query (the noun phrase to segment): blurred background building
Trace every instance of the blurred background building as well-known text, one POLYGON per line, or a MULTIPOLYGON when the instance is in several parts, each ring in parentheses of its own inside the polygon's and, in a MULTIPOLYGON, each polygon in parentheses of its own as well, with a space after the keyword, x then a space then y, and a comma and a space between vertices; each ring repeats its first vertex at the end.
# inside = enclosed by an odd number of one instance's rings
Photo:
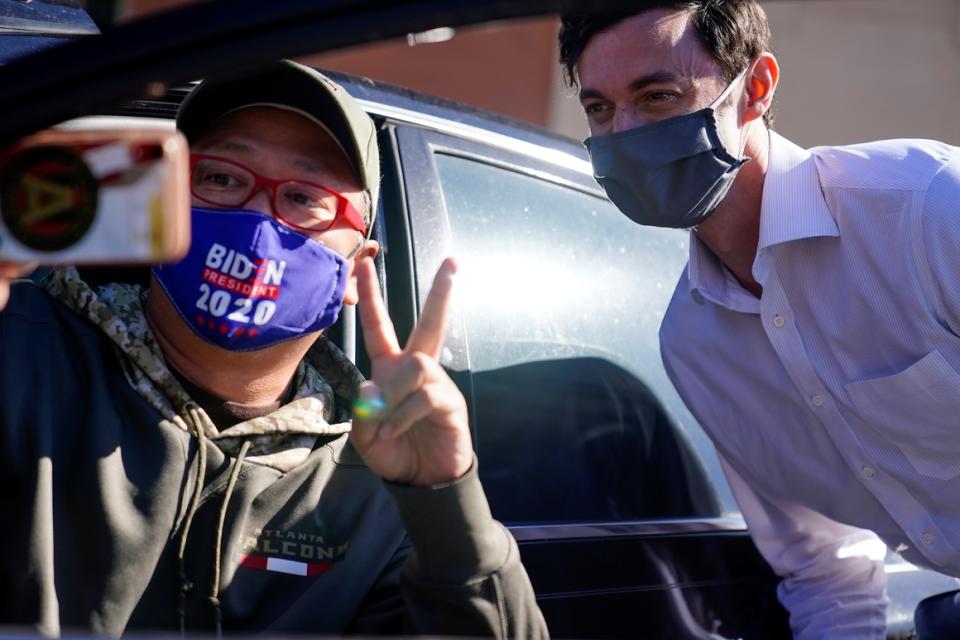
MULTIPOLYGON (((783 69, 775 106, 775 128, 801 145, 837 144, 896 137, 934 138, 960 145, 960 0, 769 0, 762 3, 770 18, 774 48, 783 69)), ((557 19, 547 18, 490 24, 466 29, 438 29, 399 40, 305 58, 307 63, 382 80, 494 111, 578 138, 586 137, 586 128, 577 98, 564 84, 557 61, 557 19)), ((117 6, 122 19, 133 19, 189 0, 126 0, 117 6)))

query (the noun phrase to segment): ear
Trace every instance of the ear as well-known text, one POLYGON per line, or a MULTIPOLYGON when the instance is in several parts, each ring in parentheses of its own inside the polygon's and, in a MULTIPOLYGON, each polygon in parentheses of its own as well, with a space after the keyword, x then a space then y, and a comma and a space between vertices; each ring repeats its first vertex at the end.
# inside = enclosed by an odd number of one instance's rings
POLYGON ((374 258, 379 253, 379 242, 372 240, 364 240, 361 247, 349 262, 349 273, 344 295, 344 304, 355 305, 359 299, 357 284, 356 268, 360 261, 366 257, 374 258))
POLYGON ((743 118, 745 124, 760 118, 770 109, 779 80, 779 64, 773 53, 765 52, 758 56, 749 75, 746 79, 747 106, 743 118))

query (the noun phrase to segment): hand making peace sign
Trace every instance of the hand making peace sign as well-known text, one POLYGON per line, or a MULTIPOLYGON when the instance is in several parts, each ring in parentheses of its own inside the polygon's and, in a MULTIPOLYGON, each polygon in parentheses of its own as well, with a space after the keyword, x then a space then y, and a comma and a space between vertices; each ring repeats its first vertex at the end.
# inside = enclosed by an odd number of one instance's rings
POLYGON ((383 304, 373 261, 367 257, 358 264, 358 287, 360 299, 360 317, 365 343, 372 362, 372 380, 362 384, 360 390, 361 405, 377 407, 382 399, 382 408, 365 417, 368 411, 355 411, 351 440, 371 470, 387 480, 423 486, 451 481, 465 474, 472 464, 473 454, 465 399, 438 362, 444 337, 446 316, 457 266, 450 257, 439 268, 420 317, 405 348, 401 350, 391 321, 383 304))

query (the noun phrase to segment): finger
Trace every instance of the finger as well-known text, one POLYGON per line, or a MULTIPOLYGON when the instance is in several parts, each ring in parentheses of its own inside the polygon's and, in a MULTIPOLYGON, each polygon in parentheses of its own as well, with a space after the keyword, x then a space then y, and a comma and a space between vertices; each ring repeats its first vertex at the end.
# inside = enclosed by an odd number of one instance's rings
POLYGON ((36 268, 36 263, 26 264, 0 262, 0 310, 4 309, 9 299, 10 285, 10 281, 16 278, 21 277, 26 275, 36 268))
POLYGON ((358 275, 358 291, 360 299, 359 312, 365 346, 372 361, 384 355, 399 353, 400 350, 394 327, 385 308, 377 279, 376 269, 371 258, 365 258, 357 265, 358 275))
POLYGON ((402 403, 396 407, 379 427, 378 435, 383 438, 390 439, 396 439, 405 433, 418 422, 425 419, 436 411, 435 401, 431 396, 427 388, 421 387, 417 392, 406 397, 402 403))
POLYGON ((25 276, 31 272, 37 267, 37 263, 18 263, 0 262, 0 279, 12 279, 25 276))
POLYGON ((432 427, 443 429, 462 430, 469 436, 470 429, 467 422, 467 404, 459 390, 449 377, 425 385, 409 396, 383 419, 378 434, 381 438, 396 439, 425 421, 429 421, 432 427))
POLYGON ((445 333, 446 318, 451 298, 453 286, 453 279, 458 267, 454 259, 447 257, 438 270, 418 321, 412 332, 405 349, 408 353, 415 352, 424 353, 435 359, 439 358, 445 333))
POLYGON ((358 395, 353 408, 353 418, 351 435, 359 451, 363 451, 377 436, 377 432, 380 426, 380 419, 383 415, 385 406, 378 386, 369 380, 360 384, 358 395))
POLYGON ((388 378, 379 379, 378 381, 388 412, 403 401, 405 397, 413 393, 432 380, 437 379, 437 373, 444 373, 437 362, 425 354, 417 353, 402 356, 388 378))
POLYGON ((358 396, 354 404, 353 411, 353 415, 354 419, 367 422, 379 420, 385 413, 386 406, 379 388, 374 382, 366 381, 360 384, 358 392, 358 396))

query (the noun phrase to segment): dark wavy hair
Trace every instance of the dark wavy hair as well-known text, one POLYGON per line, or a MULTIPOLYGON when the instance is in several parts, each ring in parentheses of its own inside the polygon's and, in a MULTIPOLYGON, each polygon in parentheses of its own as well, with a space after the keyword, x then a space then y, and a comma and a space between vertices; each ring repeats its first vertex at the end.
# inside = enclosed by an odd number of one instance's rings
MULTIPOLYGON (((656 0, 645 4, 642 10, 595 12, 569 12, 562 15, 559 36, 560 60, 568 86, 577 88, 576 66, 589 40, 598 33, 610 29, 629 17, 657 8, 672 8, 690 11, 693 22, 707 51, 720 65, 725 81, 730 82, 754 59, 762 52, 771 51, 769 23, 757 0, 692 0, 684 1, 656 0)), ((772 113, 768 110, 764 115, 764 120, 769 126, 772 122, 772 113)))

